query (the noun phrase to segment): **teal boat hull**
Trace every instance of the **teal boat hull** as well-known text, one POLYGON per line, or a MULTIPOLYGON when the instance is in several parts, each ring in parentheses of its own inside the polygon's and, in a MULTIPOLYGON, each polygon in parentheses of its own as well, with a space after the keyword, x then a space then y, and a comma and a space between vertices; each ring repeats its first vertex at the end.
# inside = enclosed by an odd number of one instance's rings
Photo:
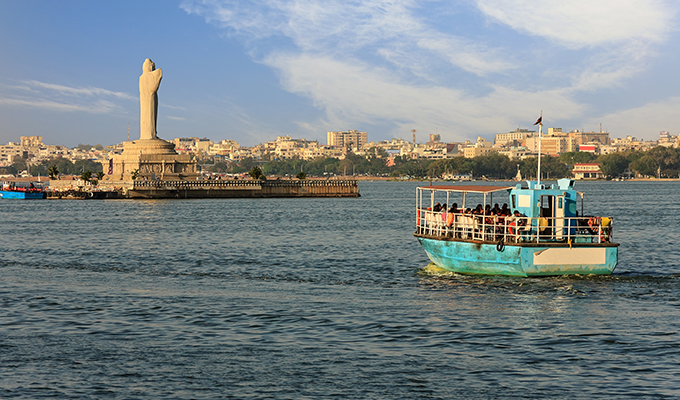
POLYGON ((479 275, 502 275, 523 277, 583 274, 611 275, 618 263, 618 244, 582 244, 570 246, 566 243, 513 243, 500 246, 496 243, 447 239, 434 239, 421 236, 416 236, 431 261, 441 268, 457 273, 479 275))
POLYGON ((31 191, 27 192, 17 191, 8 191, 2 190, 0 193, 0 198, 5 199, 45 199, 45 193, 41 191, 31 191))

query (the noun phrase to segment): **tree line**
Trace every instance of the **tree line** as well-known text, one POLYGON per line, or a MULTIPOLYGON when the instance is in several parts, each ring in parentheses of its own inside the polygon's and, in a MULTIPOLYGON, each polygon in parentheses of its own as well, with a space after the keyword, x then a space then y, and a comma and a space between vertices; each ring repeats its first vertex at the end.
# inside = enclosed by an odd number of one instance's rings
MULTIPOLYGON (((456 157, 436 160, 412 159, 405 156, 394 157, 394 165, 388 166, 386 162, 388 154, 384 150, 372 148, 366 153, 371 154, 368 158, 350 153, 342 160, 335 158, 320 158, 313 160, 305 160, 297 158, 259 162, 251 158, 246 158, 238 162, 215 162, 211 159, 198 160, 203 169, 213 172, 237 174, 249 173, 256 165, 265 176, 296 176, 302 172, 307 176, 348 176, 359 175, 424 178, 441 177, 445 174, 468 174, 476 178, 485 177, 491 179, 513 179, 519 170, 524 179, 535 178, 538 159, 511 160, 506 156, 494 153, 473 158, 456 157)), ((541 157, 541 169, 543 178, 557 178, 570 177, 574 163, 599 163, 605 176, 615 178, 629 173, 638 176, 650 176, 664 178, 677 178, 680 172, 680 149, 668 148, 659 146, 647 151, 620 152, 597 156, 584 152, 575 152, 563 153, 559 157, 545 156, 541 157)), ((58 157, 28 166, 25 160, 19 160, 9 166, 0 168, 0 174, 15 174, 28 169, 31 176, 40 176, 61 175, 79 175, 90 170, 94 175, 102 171, 102 165, 89 159, 72 162, 62 157, 58 157)))
POLYGON ((26 169, 31 176, 50 176, 49 170, 52 167, 56 168, 57 175, 80 175, 85 172, 89 171, 95 174, 102 171, 102 167, 101 163, 86 159, 73 162, 63 157, 58 157, 50 159, 44 160, 39 163, 27 165, 26 160, 21 159, 16 161, 9 166, 4 167, 0 167, 0 174, 6 174, 17 175, 26 169))
MULTIPOLYGON (((366 152, 373 155, 366 157, 349 154, 342 160, 334 158, 319 158, 314 160, 292 159, 267 161, 263 163, 258 163, 250 157, 239 162, 219 162, 212 165, 203 165, 204 169, 213 172, 238 174, 250 171, 256 165, 260 165, 263 175, 294 176, 303 171, 307 176, 352 175, 389 176, 395 177, 406 176, 417 178, 441 177, 445 174, 468 174, 476 178, 485 177, 491 179, 513 179, 517 174, 518 168, 524 179, 535 178, 537 171, 538 159, 534 157, 521 160, 512 160, 506 156, 494 153, 473 158, 456 157, 436 160, 412 159, 405 156, 395 157, 393 166, 386 166, 387 153, 381 150, 372 149, 366 152)), ((613 178, 629 174, 637 176, 669 178, 677 178, 680 171, 680 149, 668 148, 659 146, 647 151, 636 151, 620 152, 597 156, 586 152, 573 152, 563 153, 559 157, 547 156, 541 157, 541 174, 543 178, 559 178, 570 177, 575 163, 598 163, 605 176, 613 178)))

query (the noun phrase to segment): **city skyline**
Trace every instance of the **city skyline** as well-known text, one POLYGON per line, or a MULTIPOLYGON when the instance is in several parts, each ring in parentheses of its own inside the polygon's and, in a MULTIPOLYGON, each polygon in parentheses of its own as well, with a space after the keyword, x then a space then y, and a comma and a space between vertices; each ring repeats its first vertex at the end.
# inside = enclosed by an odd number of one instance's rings
POLYGON ((542 110, 546 126, 596 131, 601 127, 616 137, 632 136, 653 141, 661 131, 679 132, 680 82, 674 77, 679 55, 674 50, 680 39, 676 27, 679 6, 671 1, 637 0, 562 3, 488 0, 443 2, 381 1, 344 2, 336 1, 148 1, 92 2, 76 0, 65 3, 37 0, 29 2, 3 2, 0 8, 0 143, 15 141, 20 136, 42 135, 46 141, 73 147, 80 143, 111 145, 127 140, 129 123, 131 140, 139 138, 139 103, 137 86, 143 60, 150 57, 165 74, 159 90, 158 136, 167 140, 177 137, 204 137, 235 140, 247 147, 286 135, 324 142, 328 131, 356 129, 369 132, 370 141, 411 138, 411 129, 418 129, 419 143, 435 132, 446 142, 461 142, 530 126, 542 110))

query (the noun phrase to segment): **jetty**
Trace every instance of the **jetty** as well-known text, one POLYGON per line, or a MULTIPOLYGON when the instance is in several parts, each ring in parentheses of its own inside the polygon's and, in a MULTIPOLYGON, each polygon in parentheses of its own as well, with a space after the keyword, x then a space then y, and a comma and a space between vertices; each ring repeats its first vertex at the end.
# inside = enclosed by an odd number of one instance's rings
POLYGON ((84 185, 82 181, 52 181, 47 194, 47 199, 178 199, 201 198, 287 198, 310 197, 360 197, 357 180, 349 179, 339 179, 275 180, 235 179, 237 180, 143 180, 121 181, 105 181, 96 186, 84 185))

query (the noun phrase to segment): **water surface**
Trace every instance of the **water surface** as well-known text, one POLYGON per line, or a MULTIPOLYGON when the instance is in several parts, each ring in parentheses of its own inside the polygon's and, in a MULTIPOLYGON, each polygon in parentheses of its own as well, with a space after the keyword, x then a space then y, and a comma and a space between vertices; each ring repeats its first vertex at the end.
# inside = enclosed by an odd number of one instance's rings
POLYGON ((621 243, 619 265, 611 277, 506 278, 462 276, 430 268, 427 257, 413 237, 415 182, 360 182, 361 199, 222 199, 158 201, 1 201, 0 276, 0 398, 50 399, 109 398, 259 398, 304 399, 540 398, 561 399, 622 398, 680 398, 680 336, 680 255, 677 248, 680 182, 617 182, 577 183, 578 190, 586 192, 586 213, 615 215, 614 240, 621 243))

